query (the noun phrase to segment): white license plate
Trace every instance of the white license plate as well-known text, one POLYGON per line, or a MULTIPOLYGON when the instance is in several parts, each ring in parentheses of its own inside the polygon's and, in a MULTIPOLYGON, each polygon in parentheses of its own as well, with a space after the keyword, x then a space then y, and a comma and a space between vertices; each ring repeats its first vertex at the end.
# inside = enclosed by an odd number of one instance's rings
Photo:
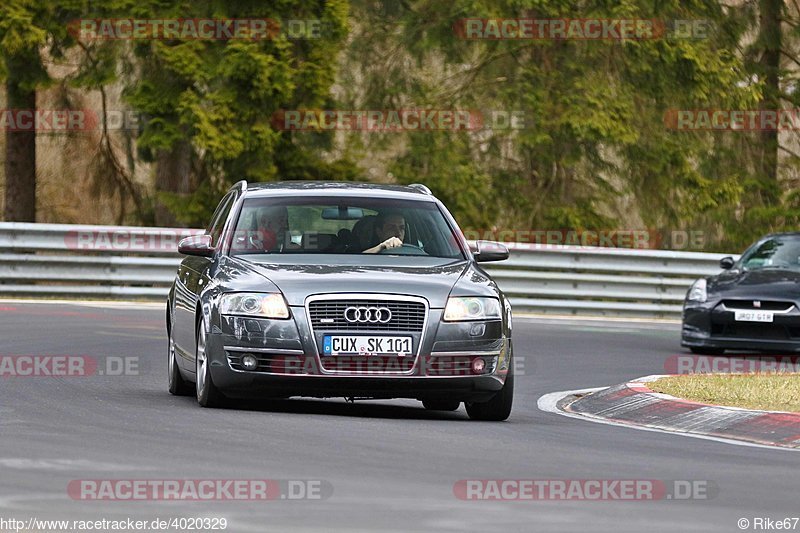
POLYGON ((773 322, 773 312, 763 311, 735 311, 735 321, 758 322, 766 322, 770 323, 773 322))
POLYGON ((352 336, 324 335, 323 340, 323 356, 342 355, 382 355, 403 356, 412 355, 412 336, 352 336))

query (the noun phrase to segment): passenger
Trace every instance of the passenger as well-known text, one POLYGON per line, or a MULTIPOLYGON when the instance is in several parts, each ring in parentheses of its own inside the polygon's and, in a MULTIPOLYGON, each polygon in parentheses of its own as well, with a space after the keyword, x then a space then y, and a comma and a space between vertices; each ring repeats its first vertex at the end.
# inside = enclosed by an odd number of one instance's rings
POLYGON ((374 229, 374 238, 372 242, 377 242, 378 244, 364 250, 363 253, 378 253, 384 250, 393 248, 402 247, 405 236, 405 220, 402 214, 395 212, 380 213, 375 220, 374 229))

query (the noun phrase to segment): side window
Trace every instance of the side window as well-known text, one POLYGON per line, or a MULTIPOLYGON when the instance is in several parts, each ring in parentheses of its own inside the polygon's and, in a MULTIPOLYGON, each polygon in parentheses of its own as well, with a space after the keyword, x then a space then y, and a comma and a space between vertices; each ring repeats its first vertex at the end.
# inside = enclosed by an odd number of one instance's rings
POLYGON ((212 236, 212 246, 218 246, 221 234, 230 211, 234 203, 235 193, 231 192, 223 198, 216 210, 212 218, 212 221, 206 233, 212 236))

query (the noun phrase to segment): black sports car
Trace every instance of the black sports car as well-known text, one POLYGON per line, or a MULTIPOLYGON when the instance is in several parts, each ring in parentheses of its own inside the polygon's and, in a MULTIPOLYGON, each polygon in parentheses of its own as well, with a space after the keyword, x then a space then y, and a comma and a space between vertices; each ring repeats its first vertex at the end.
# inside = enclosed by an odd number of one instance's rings
POLYGON ((292 182, 250 185, 240 181, 223 197, 205 234, 182 240, 178 250, 185 255, 168 298, 166 324, 169 341, 169 390, 174 394, 195 394, 201 406, 218 406, 226 398, 303 396, 361 398, 412 398, 421 400, 427 409, 456 410, 463 401, 471 419, 504 421, 510 414, 513 396, 513 375, 510 303, 478 263, 507 259, 509 250, 497 243, 479 241, 473 252, 447 209, 422 185, 400 186, 348 183, 292 182))
POLYGON ((726 349, 764 351, 800 351, 800 233, 783 233, 766 236, 749 247, 737 261, 732 257, 721 258, 720 266, 725 270, 718 275, 697 280, 688 291, 683 310, 682 344, 694 353, 709 354, 722 354, 726 349))

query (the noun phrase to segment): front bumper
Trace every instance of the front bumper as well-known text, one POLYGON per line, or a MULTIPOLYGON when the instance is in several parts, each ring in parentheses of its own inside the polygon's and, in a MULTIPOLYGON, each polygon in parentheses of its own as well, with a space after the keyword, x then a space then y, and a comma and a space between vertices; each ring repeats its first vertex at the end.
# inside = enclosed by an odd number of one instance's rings
POLYGON ((336 360, 327 355, 324 365, 319 353, 318 338, 313 335, 303 308, 292 307, 292 318, 285 320, 271 320, 224 316, 218 317, 208 334, 206 350, 209 357, 209 367, 214 384, 227 396, 236 398, 253 397, 286 397, 290 396, 437 399, 457 399, 461 401, 487 401, 502 388, 511 364, 512 353, 510 336, 502 321, 488 321, 480 328, 475 322, 455 323, 441 323, 442 309, 431 309, 415 355, 404 358, 342 357, 336 360), (242 355, 253 354, 259 361, 257 370, 246 371, 240 363, 242 355), (479 373, 471 366, 475 358, 483 359, 484 367, 479 373))
POLYGON ((751 322, 737 322, 734 317, 734 311, 725 307, 719 300, 702 303, 693 303, 684 306, 682 321, 682 336, 681 345, 690 348, 745 350, 765 352, 800 352, 800 310, 795 306, 787 312, 775 313, 771 323, 751 322))

